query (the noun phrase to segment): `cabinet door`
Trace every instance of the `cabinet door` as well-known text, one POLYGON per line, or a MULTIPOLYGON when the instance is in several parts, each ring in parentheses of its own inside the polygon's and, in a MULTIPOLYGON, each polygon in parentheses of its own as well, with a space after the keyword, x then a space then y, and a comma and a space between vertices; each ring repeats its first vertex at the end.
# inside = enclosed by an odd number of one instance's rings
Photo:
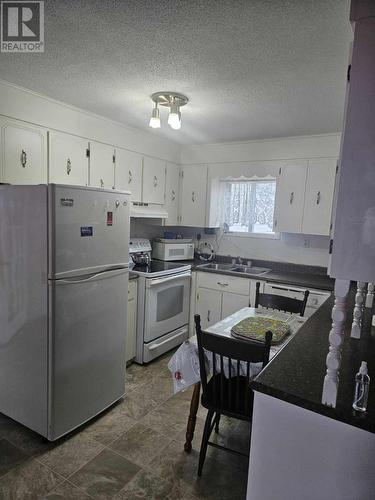
POLYGON ((158 159, 148 157, 144 157, 143 170, 143 197, 142 202, 147 203, 158 204, 163 205, 165 200, 165 192, 166 162, 158 159))
POLYGON ((122 149, 117 147, 116 151, 115 174, 115 183, 116 189, 131 191, 131 200, 137 202, 141 202, 142 198, 142 157, 140 154, 122 149))
POLYGON ((87 155, 88 141, 82 138, 62 133, 49 132, 49 182, 59 184, 67 184, 83 186, 88 186, 88 159, 87 155))
POLYGON ((282 232, 301 233, 302 229, 302 225, 305 189, 307 170, 307 161, 297 163, 289 164, 280 168, 277 183, 275 209, 275 220, 274 225, 275 231, 282 232))
POLYGON ((178 165, 169 163, 167 165, 166 179, 165 200, 165 208, 168 214, 168 218, 166 219, 165 224, 174 226, 178 224, 179 192, 180 170, 178 165))
POLYGON ((137 286, 136 282, 129 281, 128 298, 127 323, 126 351, 126 361, 130 361, 135 357, 136 353, 136 324, 137 302, 137 293, 136 295, 137 286))
POLYGON ((231 293, 224 292, 222 298, 222 307, 221 320, 228 316, 236 312, 245 307, 249 307, 249 296, 240 295, 231 293))
POLYGON ((115 151, 112 146, 90 141, 89 177, 89 182, 90 186, 100 187, 110 189, 114 188, 114 173, 115 151))
POLYGON ((5 122, 2 126, 1 134, 2 138, 2 169, 1 182, 13 184, 38 184, 47 182, 47 158, 46 133, 43 129, 35 128, 15 122, 5 122))
POLYGON ((195 165, 193 166, 185 166, 182 171, 182 182, 181 205, 181 219, 180 221, 183 226, 204 227, 206 226, 206 202, 207 180, 207 165, 195 165))
POLYGON ((202 288, 198 288, 196 308, 198 313, 201 317, 201 325, 203 329, 213 325, 221 319, 221 309, 222 293, 218 291, 202 288))
POLYGON ((302 232, 308 234, 325 235, 329 235, 331 218, 336 170, 336 159, 318 159, 314 160, 310 160, 308 166, 304 206, 302 232))

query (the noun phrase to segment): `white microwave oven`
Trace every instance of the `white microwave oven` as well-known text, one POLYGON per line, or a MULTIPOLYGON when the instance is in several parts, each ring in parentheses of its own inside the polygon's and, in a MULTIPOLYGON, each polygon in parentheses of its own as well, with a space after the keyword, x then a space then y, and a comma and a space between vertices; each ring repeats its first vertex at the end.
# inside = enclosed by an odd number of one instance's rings
POLYGON ((194 258, 194 243, 178 243, 174 241, 169 243, 163 242, 159 242, 155 241, 152 245, 152 258, 165 261, 173 261, 190 260, 194 258))

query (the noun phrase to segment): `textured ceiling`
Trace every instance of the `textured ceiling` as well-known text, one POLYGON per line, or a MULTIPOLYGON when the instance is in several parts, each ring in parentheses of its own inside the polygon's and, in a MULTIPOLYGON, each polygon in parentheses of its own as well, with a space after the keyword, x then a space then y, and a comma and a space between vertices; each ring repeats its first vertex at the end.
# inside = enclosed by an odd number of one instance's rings
POLYGON ((348 21, 349 0, 105 0, 45 0, 45 54, 0 54, 0 78, 135 127, 148 130, 148 121, 152 106, 149 96, 155 91, 170 90, 186 93, 192 101, 182 111, 182 130, 172 131, 166 124, 166 114, 162 112, 163 128, 152 132, 181 143, 207 143, 333 132, 341 130, 345 88, 345 77, 351 31, 348 21))

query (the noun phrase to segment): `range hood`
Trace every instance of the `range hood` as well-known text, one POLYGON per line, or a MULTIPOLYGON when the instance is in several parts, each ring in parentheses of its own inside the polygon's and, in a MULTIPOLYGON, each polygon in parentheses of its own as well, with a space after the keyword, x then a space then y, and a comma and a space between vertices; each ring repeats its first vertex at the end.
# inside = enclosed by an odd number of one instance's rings
POLYGON ((168 218, 168 214, 162 205, 148 204, 136 203, 132 203, 130 211, 130 217, 137 218, 153 218, 164 219, 168 218))

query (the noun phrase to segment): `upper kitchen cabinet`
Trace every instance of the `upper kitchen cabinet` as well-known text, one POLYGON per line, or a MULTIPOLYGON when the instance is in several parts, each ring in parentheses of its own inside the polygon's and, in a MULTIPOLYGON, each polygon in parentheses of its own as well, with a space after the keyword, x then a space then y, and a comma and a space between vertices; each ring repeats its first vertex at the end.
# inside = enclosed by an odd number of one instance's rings
POLYGON ((171 163, 167 163, 166 181, 165 194, 165 209, 168 214, 168 218, 166 219, 165 224, 174 226, 179 223, 179 194, 180 172, 179 166, 171 163))
POLYGON ((41 128, 36 127, 11 120, 5 119, 1 121, 1 141, 2 145, 1 164, 1 182, 13 184, 38 184, 47 182, 47 136, 46 131, 41 128))
POLYGON ((316 159, 309 160, 308 164, 305 195, 304 200, 304 204, 302 228, 302 232, 306 234, 323 235, 329 235, 330 229, 331 215, 337 163, 336 159, 316 159))
POLYGON ((181 211, 180 222, 182 226, 205 227, 206 225, 206 212, 207 190, 207 165, 185 165, 182 170, 181 211))
POLYGON ((89 164, 89 185, 92 186, 111 189, 115 186, 114 178, 115 156, 115 147, 92 141, 90 141, 89 146, 90 151, 89 164))
POLYGON ((88 186, 88 157, 87 153, 88 147, 88 140, 75 136, 62 133, 48 132, 49 144, 49 182, 60 184, 68 184, 84 186, 88 186))
POLYGON ((298 162, 294 161, 279 168, 279 174, 277 180, 277 184, 275 206, 274 229, 279 232, 302 233, 302 224, 304 203, 304 199, 307 171, 307 161, 303 160, 298 162))
POLYGON ((117 148, 116 151, 115 178, 115 183, 116 189, 131 191, 131 200, 135 202, 142 202, 142 163, 143 159, 141 155, 121 148, 117 148))
POLYGON ((166 162, 155 158, 148 157, 144 157, 143 164, 143 203, 158 204, 163 205, 165 200, 165 191, 166 169, 166 162))

